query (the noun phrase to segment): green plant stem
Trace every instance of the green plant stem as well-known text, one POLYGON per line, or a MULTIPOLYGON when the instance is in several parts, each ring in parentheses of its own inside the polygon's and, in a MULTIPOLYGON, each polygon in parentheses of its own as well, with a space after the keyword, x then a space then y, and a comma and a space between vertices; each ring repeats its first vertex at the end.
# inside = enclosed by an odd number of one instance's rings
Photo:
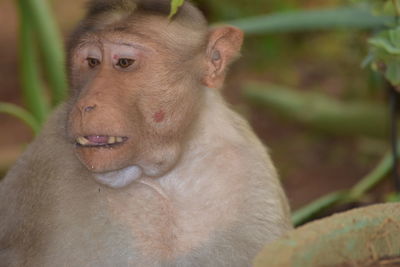
POLYGON ((374 169, 349 190, 347 191, 340 191, 331 193, 316 200, 307 205, 293 213, 292 220, 293 224, 297 226, 313 218, 317 214, 323 210, 331 207, 336 204, 344 204, 354 202, 359 200, 364 194, 370 190, 385 178, 392 166, 393 160, 391 155, 392 154, 388 152, 374 169))
POLYGON ((392 153, 387 153, 377 166, 366 176, 355 185, 349 192, 346 198, 346 202, 350 202, 358 200, 368 191, 378 184, 388 173, 393 163, 392 153))
POLYGON ((40 129, 40 125, 38 122, 29 112, 24 109, 13 104, 0 102, 0 113, 3 113, 11 115, 21 120, 31 128, 36 135, 39 131, 40 129))
POLYGON ((385 129, 388 123, 386 113, 386 109, 382 106, 373 104, 359 103, 343 103, 318 93, 307 93, 298 91, 280 86, 264 83, 253 83, 245 84, 243 92, 245 97, 254 104, 271 111, 283 117, 306 125, 314 129, 334 134, 347 135, 362 135, 381 138, 386 136, 385 129))
POLYGON ((321 9, 286 12, 235 20, 225 22, 228 24, 236 26, 242 29, 248 35, 255 34, 278 33, 300 31, 302 31, 336 29, 361 29, 378 28, 394 22, 394 19, 390 17, 373 16, 368 9, 357 7, 341 7, 343 8, 331 9, 321 9))
POLYGON ((297 226, 304 223, 323 210, 330 207, 338 202, 343 199, 346 195, 346 191, 337 191, 339 192, 334 192, 324 196, 301 208, 294 212, 292 216, 292 223, 296 226, 297 226))
POLYGON ((19 42, 20 68, 22 88, 22 95, 25 103, 28 109, 40 124, 43 123, 49 110, 49 108, 44 95, 43 85, 40 78, 39 67, 34 42, 32 29, 32 25, 29 19, 29 14, 20 7, 20 40, 19 42))
POLYGON ((46 0, 19 0, 20 7, 24 16, 28 16, 33 25, 34 31, 37 35, 40 48, 43 50, 43 54, 45 65, 46 73, 52 93, 52 104, 54 106, 61 102, 66 96, 67 88, 65 64, 62 42, 58 32, 56 28, 56 24, 51 14, 46 0))

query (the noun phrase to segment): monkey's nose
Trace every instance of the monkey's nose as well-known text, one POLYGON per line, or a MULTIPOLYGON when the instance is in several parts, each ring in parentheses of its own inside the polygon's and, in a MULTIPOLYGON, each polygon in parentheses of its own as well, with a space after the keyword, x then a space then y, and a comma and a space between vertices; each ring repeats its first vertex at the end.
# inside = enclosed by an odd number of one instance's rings
POLYGON ((84 106, 82 110, 85 112, 89 112, 93 110, 98 106, 96 105, 87 105, 89 106, 84 106))

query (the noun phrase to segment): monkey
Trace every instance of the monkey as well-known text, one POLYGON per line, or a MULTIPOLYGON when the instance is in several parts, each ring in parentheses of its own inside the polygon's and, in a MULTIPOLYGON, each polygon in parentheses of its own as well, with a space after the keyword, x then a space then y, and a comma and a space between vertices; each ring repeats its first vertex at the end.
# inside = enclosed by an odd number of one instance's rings
POLYGON ((263 246, 278 238, 291 229, 289 205, 268 152, 244 118, 231 109, 222 96, 221 91, 229 66, 239 55, 243 39, 242 31, 232 26, 209 27, 205 18, 198 8, 186 1, 172 19, 168 18, 170 8, 169 0, 89 0, 87 13, 67 41, 67 60, 70 97, 54 111, 39 134, 0 183, 0 266, 114 266, 163 267, 182 266, 251 266, 253 259, 263 246))

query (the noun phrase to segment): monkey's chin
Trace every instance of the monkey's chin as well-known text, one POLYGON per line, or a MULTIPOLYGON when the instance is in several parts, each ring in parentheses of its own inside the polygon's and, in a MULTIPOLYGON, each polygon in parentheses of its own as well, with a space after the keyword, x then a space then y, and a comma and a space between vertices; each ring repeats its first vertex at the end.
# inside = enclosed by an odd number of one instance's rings
POLYGON ((143 172, 141 167, 134 165, 126 160, 126 153, 124 153, 125 148, 123 146, 114 148, 86 147, 76 146, 76 153, 79 159, 93 174, 96 181, 107 186, 114 188, 123 188, 142 176, 143 172))
POLYGON ((104 173, 119 170, 127 167, 133 165, 128 156, 127 157, 129 148, 124 145, 116 147, 109 148, 101 147, 87 147, 75 146, 75 152, 78 158, 85 167, 89 170, 94 173, 104 173))

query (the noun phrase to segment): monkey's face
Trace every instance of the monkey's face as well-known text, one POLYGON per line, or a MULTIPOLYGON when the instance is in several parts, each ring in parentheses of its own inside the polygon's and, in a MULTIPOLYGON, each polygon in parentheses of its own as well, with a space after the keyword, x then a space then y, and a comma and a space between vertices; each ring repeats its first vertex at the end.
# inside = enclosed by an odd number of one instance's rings
POLYGON ((179 158, 185 138, 198 111, 202 97, 201 83, 190 67, 194 59, 182 63, 182 55, 171 54, 163 44, 138 35, 118 32, 101 33, 83 36, 71 54, 71 84, 73 91, 71 110, 69 116, 68 129, 69 135, 74 142, 77 156, 88 169, 94 172, 106 172, 120 169, 130 166, 137 166, 147 176, 159 176, 171 169, 179 158))

